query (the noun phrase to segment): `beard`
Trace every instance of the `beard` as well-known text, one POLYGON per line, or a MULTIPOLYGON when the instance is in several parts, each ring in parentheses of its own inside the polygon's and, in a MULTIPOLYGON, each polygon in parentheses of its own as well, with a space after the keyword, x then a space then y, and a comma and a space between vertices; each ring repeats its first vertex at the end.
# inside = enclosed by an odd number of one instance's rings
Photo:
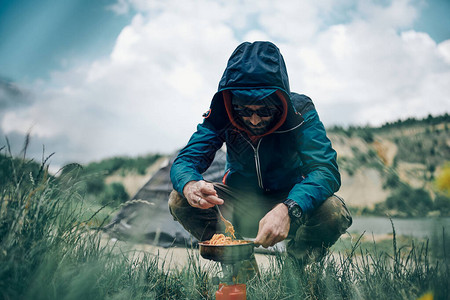
POLYGON ((265 133, 270 129, 273 122, 273 120, 263 121, 262 121, 258 124, 256 126, 254 125, 249 121, 242 120, 245 126, 252 134, 252 135, 257 136, 261 135, 265 133))

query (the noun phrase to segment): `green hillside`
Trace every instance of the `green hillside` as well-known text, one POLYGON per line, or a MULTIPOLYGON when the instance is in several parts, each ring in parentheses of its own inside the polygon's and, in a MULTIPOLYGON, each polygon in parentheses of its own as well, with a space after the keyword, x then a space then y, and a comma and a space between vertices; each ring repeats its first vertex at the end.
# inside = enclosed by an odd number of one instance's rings
POLYGON ((446 216, 450 215, 450 195, 448 191, 449 183, 436 184, 438 179, 444 175, 450 161, 450 119, 449 114, 436 117, 429 116, 423 119, 409 119, 386 124, 380 127, 350 127, 345 129, 341 127, 335 127, 328 130, 329 135, 338 154, 338 161, 343 178, 341 192, 354 213, 399 216, 420 216, 433 215, 446 216))
POLYGON ((74 163, 63 168, 62 175, 73 173, 73 168, 77 169, 78 175, 85 183, 85 187, 88 197, 102 205, 108 205, 115 206, 127 201, 132 195, 133 191, 128 191, 124 185, 125 179, 131 176, 146 176, 149 167, 163 155, 159 154, 148 154, 148 155, 136 157, 114 157, 105 159, 98 162, 92 162, 84 166, 74 163), (115 175, 116 180, 108 180, 108 178, 115 175))

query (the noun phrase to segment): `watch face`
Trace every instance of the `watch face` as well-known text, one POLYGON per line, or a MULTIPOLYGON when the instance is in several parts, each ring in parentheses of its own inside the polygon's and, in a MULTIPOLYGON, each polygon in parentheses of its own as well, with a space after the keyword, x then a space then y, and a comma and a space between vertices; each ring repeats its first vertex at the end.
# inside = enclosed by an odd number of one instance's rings
POLYGON ((295 206, 291 207, 291 215, 297 218, 300 218, 302 214, 300 207, 297 205, 293 205, 295 206))

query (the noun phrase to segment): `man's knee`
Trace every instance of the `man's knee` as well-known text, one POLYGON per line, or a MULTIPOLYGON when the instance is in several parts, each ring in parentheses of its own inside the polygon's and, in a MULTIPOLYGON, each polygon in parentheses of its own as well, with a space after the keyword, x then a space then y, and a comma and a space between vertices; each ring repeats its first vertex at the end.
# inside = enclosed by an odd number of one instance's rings
POLYGON ((169 211, 174 218, 174 220, 178 221, 178 219, 180 216, 180 214, 183 214, 183 208, 187 206, 188 206, 187 200, 179 193, 174 190, 170 193, 169 198, 168 204, 169 208, 169 211))
POLYGON ((297 229, 294 239, 290 241, 287 247, 289 253, 298 259, 310 261, 316 261, 325 254, 326 250, 334 244, 339 238, 352 224, 352 218, 342 198, 334 195, 324 201, 324 203, 314 211, 311 215, 307 216, 306 222, 297 229))
POLYGON ((201 241, 210 239, 217 230, 218 226, 218 220, 215 209, 201 209, 190 206, 185 197, 176 191, 172 191, 169 196, 168 207, 169 205, 169 210, 175 221, 177 221, 189 232, 196 238, 201 241))
POLYGON ((352 218, 345 204, 344 200, 340 197, 336 195, 333 195, 327 199, 321 207, 322 213, 325 217, 325 221, 329 227, 334 229, 342 234, 351 226, 352 222, 352 218))
POLYGON ((171 193, 170 192, 168 204, 170 209, 176 209, 183 206, 184 202, 186 202, 186 200, 181 194, 174 190, 171 193))

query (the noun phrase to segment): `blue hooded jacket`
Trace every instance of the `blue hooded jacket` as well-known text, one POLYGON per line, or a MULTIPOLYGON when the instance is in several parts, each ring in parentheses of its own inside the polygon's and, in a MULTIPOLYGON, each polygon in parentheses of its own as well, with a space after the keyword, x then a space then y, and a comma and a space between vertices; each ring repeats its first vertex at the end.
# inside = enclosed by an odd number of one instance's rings
POLYGON ((336 160, 336 153, 333 149, 310 97, 290 92, 287 70, 282 56, 278 48, 270 42, 245 42, 238 46, 231 56, 219 84, 218 92, 214 96, 203 123, 199 125, 186 146, 180 151, 171 168, 171 179, 175 190, 181 194, 186 183, 203 179, 201 174, 206 171, 212 162, 217 151, 226 143, 227 149, 227 163, 223 182, 231 186, 236 182, 244 181, 258 186, 263 192, 269 192, 290 189, 288 197, 299 204, 304 213, 309 213, 340 188, 340 176, 336 160), (283 110, 278 122, 265 134, 255 137, 241 124, 234 114, 231 102, 232 96, 254 103, 268 97, 278 100, 283 110))

